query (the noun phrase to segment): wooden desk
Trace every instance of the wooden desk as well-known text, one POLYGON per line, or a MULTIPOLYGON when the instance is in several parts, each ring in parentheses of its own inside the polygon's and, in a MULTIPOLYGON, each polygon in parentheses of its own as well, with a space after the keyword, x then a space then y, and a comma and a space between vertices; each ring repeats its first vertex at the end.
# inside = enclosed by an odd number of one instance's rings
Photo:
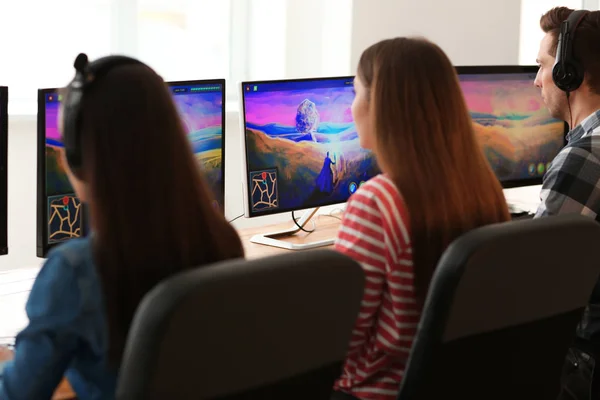
MULTIPOLYGON (((294 225, 292 222, 282 224, 237 230, 244 247, 247 259, 252 259, 280 254, 295 251, 250 242, 250 238, 255 235, 284 230, 294 225)), ((294 243, 304 243, 335 238, 341 222, 338 216, 319 215, 313 217, 306 226, 306 230, 311 230, 313 219, 315 222, 315 231, 311 233, 300 232, 284 240, 294 243)), ((330 249, 334 246, 328 246, 326 247, 321 247, 318 249, 330 249)))
POLYGON ((52 400, 71 400, 76 398, 76 396, 73 390, 68 382, 65 377, 55 392, 53 397, 52 400))

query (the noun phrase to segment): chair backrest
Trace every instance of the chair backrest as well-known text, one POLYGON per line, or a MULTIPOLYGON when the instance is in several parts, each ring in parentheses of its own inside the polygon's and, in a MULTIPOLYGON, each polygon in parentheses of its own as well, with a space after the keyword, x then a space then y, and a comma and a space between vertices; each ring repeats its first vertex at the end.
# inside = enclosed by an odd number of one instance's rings
POLYGON ((600 225, 592 219, 576 215, 571 215, 490 225, 466 233, 450 245, 441 258, 434 274, 417 333, 400 388, 398 399, 468 398, 495 399, 556 399, 560 389, 560 376, 567 351, 574 338, 575 331, 600 272, 600 225))
POLYGON ((236 260, 199 268, 179 275, 159 285, 146 296, 137 311, 130 330, 119 378, 117 398, 130 400, 173 399, 329 399, 334 380, 339 377, 363 295, 364 275, 359 264, 347 257, 330 250, 314 250, 246 261, 236 260))

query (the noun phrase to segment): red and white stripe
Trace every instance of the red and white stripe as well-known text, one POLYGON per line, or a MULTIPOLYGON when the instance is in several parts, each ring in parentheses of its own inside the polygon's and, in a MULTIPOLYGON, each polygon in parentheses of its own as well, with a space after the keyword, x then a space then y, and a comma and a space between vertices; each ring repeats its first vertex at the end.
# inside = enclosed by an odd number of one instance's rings
POLYGON ((393 182, 384 175, 379 175, 366 182, 348 201, 341 227, 335 245, 336 250, 351 257, 360 263, 366 274, 366 284, 360 312, 351 339, 349 351, 342 375, 335 385, 336 389, 349 393, 361 399, 374 399, 395 400, 419 320, 419 313, 414 292, 412 255, 409 232, 409 216, 400 193, 393 182))

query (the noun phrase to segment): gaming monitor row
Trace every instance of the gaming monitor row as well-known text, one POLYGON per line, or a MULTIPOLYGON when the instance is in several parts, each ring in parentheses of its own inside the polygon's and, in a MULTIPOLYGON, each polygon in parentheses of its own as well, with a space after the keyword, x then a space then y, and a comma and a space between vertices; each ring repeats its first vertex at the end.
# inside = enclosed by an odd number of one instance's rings
MULTIPOLYGON (((350 109, 354 96, 352 76, 344 77, 253 82, 243 82, 240 86, 243 108, 242 129, 245 200, 245 216, 252 217, 342 203, 364 183, 379 172, 372 153, 360 147, 357 133, 350 109)), ((471 113, 476 134, 493 169, 504 187, 538 184, 552 159, 564 145, 565 124, 551 117, 544 106, 538 89, 533 86, 537 67, 459 67, 458 71, 462 89, 471 113)), ((57 113, 61 98, 56 89, 39 90, 38 103, 38 197, 37 255, 43 258, 51 247, 66 240, 85 234, 87 214, 69 184, 58 150, 62 145, 57 128, 57 113)), ((219 208, 224 209, 225 80, 168 82, 198 160, 202 166, 219 208)), ((6 193, 6 91, 0 93, 0 127, 4 128, 0 145, 3 173, 0 181, 6 193)), ((0 239, 6 248, 6 218, 2 218, 0 239)), ((1 210, 6 210, 6 196, 0 196, 5 205, 1 210)))

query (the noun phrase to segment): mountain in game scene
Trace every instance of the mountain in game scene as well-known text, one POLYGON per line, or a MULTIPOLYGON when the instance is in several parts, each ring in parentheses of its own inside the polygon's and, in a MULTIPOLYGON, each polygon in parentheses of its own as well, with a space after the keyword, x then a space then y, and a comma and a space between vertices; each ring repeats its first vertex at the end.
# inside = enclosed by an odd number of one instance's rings
POLYGON ((317 141, 313 135, 314 132, 317 131, 319 125, 320 119, 319 113, 316 107, 315 103, 305 98, 301 103, 298 108, 295 120, 296 122, 296 131, 310 137, 302 140, 308 140, 317 141))
POLYGON ((530 163, 549 162, 562 146, 562 139, 563 123, 552 118, 545 110, 528 114, 508 113, 499 115, 471 112, 474 131, 488 161, 499 179, 514 179, 531 176, 528 171, 530 163))
POLYGON ((220 149, 222 145, 222 126, 212 126, 190 132, 188 136, 192 145, 194 153, 200 153, 217 149, 221 150, 220 149))

